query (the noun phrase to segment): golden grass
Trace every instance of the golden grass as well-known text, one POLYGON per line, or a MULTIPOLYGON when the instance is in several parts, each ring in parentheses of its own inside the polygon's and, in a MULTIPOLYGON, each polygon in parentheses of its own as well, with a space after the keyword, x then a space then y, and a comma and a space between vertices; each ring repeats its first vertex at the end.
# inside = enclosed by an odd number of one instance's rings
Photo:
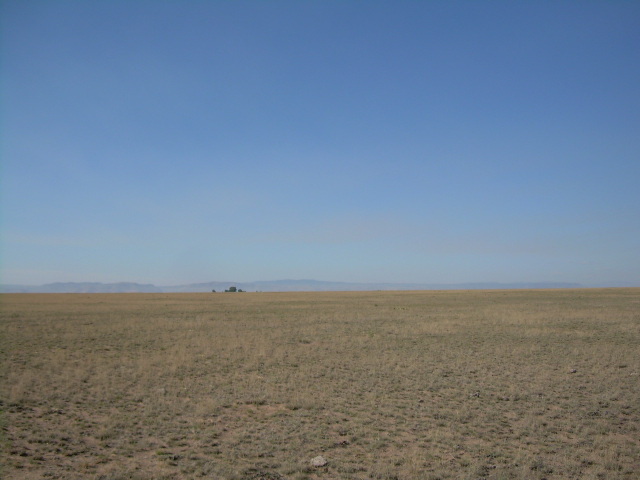
POLYGON ((5 294, 0 297, 1 385, 3 478, 186 479, 195 478, 238 479, 633 479, 640 475, 640 289, 603 289, 595 290, 195 294, 5 294), (328 460, 326 467, 311 467, 310 460, 320 454, 328 460))

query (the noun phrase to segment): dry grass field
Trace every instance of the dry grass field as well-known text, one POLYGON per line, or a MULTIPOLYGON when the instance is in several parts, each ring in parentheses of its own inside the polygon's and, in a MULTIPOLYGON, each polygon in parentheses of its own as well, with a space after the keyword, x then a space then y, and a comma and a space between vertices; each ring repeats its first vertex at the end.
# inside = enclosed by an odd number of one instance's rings
POLYGON ((0 338, 2 367, 0 384, 2 479, 179 479, 208 478, 233 480, 376 479, 640 479, 640 289, 301 293, 125 294, 1 294, 0 338), (324 467, 313 466, 310 460, 321 454, 326 460, 324 467))

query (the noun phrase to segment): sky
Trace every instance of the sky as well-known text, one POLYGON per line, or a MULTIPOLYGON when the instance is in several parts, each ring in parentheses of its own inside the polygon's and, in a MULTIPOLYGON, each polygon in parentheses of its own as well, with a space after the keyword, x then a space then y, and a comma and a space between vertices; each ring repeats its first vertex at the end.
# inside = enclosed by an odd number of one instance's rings
POLYGON ((52 282, 132 282, 174 285, 199 282, 304 279, 356 282, 575 282, 590 286, 640 285, 640 1, 355 1, 1 0, 0 5, 0 131, 0 283, 36 285, 52 282))

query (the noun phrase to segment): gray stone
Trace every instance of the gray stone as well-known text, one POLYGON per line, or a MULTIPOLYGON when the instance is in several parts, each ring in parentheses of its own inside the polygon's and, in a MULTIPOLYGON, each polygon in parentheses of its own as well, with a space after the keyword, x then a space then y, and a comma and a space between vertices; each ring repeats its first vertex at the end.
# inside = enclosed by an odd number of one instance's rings
POLYGON ((322 467, 326 465, 328 463, 326 459, 322 456, 317 456, 311 460, 311 465, 315 467, 322 467))

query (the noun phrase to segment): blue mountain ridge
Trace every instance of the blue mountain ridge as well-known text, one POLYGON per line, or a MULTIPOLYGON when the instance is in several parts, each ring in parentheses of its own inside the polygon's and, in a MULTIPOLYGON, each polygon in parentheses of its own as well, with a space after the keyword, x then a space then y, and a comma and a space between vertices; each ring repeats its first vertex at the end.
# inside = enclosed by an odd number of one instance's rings
MULTIPOLYGON (((160 286, 130 282, 107 283, 93 282, 64 282, 51 283, 37 286, 19 285, 0 285, 0 292, 7 293, 169 293, 210 292, 214 290, 222 292, 232 286, 250 292, 330 291, 364 291, 387 290, 467 290, 490 289, 543 289, 566 288, 585 288, 582 284, 563 282, 531 282, 509 283, 485 282, 447 284, 431 283, 367 283, 323 281, 308 279, 284 279, 280 280, 246 282, 218 281, 169 286, 160 286)), ((634 286, 632 285, 610 285, 614 286, 634 286)))

